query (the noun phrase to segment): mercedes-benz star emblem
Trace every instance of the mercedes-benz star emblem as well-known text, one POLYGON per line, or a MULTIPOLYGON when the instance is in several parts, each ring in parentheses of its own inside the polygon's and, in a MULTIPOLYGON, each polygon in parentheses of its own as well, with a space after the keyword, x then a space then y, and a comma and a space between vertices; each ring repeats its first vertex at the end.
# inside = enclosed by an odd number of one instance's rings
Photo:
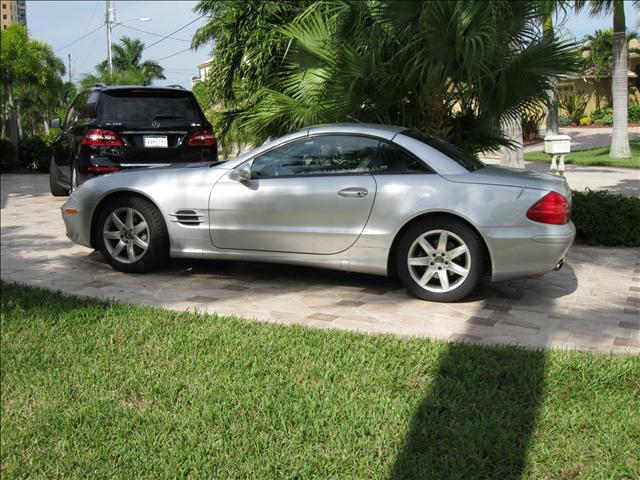
POLYGON ((159 128, 160 126, 160 122, 156 121, 154 121, 153 120, 152 125, 155 128, 159 128))

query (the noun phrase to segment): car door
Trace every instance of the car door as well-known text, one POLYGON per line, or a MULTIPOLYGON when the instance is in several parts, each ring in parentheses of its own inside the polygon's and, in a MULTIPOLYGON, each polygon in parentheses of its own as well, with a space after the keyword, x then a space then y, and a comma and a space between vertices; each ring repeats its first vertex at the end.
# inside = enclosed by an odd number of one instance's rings
POLYGON ((368 171, 376 157, 379 141, 373 138, 348 135, 321 135, 296 140, 268 151, 251 160, 251 180, 239 181, 234 171, 228 173, 213 187, 210 199, 210 221, 212 242, 217 248, 321 254, 334 254, 348 249, 357 239, 366 225, 376 194, 376 182, 368 171))
POLYGON ((77 124, 80 112, 88 96, 88 92, 82 92, 75 98, 70 107, 63 125, 62 124, 60 135, 53 146, 53 152, 55 161, 63 180, 68 183, 70 180, 70 167, 74 153, 74 149, 77 143, 77 124))

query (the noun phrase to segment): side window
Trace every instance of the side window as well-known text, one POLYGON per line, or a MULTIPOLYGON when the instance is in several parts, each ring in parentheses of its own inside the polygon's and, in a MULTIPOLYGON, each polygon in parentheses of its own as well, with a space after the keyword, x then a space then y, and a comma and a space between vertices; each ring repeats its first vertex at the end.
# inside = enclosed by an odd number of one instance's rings
POLYGON ((293 142, 270 151, 254 159, 252 166, 252 174, 254 178, 269 178, 285 176, 300 176, 352 174, 368 173, 371 165, 375 159, 378 146, 378 140, 365 137, 340 135, 328 135, 317 137, 307 138, 293 142))
POLYGON ((93 119, 96 115, 96 109, 98 97, 99 94, 97 92, 93 92, 89 95, 83 95, 82 100, 82 104, 79 108, 78 118, 83 119, 93 119))
POLYGON ((371 170, 371 173, 379 174, 384 173, 428 173, 431 171, 417 160, 405 153, 397 147, 386 143, 382 143, 379 152, 379 154, 371 170))
POLYGON ((76 121, 80 116, 81 110, 84 106, 86 102, 87 98, 87 93, 83 92, 78 95, 73 102, 69 110, 66 118, 65 125, 68 125, 76 121))
POLYGON ((70 107, 65 121, 65 125, 67 126, 71 123, 75 122, 77 118, 77 106, 79 98, 80 97, 76 97, 76 98, 70 107))

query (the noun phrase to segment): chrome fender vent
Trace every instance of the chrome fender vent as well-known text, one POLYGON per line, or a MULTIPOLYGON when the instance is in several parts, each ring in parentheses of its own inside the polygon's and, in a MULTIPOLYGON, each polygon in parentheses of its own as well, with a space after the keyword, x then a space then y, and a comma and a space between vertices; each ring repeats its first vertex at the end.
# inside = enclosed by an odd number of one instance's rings
POLYGON ((170 214, 172 221, 185 225, 194 226, 201 224, 201 219, 203 215, 194 210, 180 209, 182 210, 177 210, 174 214, 170 214))

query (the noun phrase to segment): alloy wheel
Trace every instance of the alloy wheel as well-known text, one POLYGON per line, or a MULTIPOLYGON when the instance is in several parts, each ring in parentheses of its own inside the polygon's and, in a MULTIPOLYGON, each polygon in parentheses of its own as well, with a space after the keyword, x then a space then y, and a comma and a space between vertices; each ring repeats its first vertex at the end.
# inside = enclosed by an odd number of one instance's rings
POLYGON ((409 249, 407 259, 408 268, 412 278, 418 285, 429 292, 444 293, 454 290, 464 283, 469 274, 471 266, 471 254, 469 248, 462 238, 452 232, 445 230, 430 230, 417 237, 409 249))
POLYGON ((134 263, 142 258, 148 250, 150 241, 150 231, 147 222, 140 212, 130 207, 122 207, 113 211, 107 218, 104 224, 103 231, 103 236, 104 244, 109 254, 116 260, 126 264, 130 264, 134 263))

